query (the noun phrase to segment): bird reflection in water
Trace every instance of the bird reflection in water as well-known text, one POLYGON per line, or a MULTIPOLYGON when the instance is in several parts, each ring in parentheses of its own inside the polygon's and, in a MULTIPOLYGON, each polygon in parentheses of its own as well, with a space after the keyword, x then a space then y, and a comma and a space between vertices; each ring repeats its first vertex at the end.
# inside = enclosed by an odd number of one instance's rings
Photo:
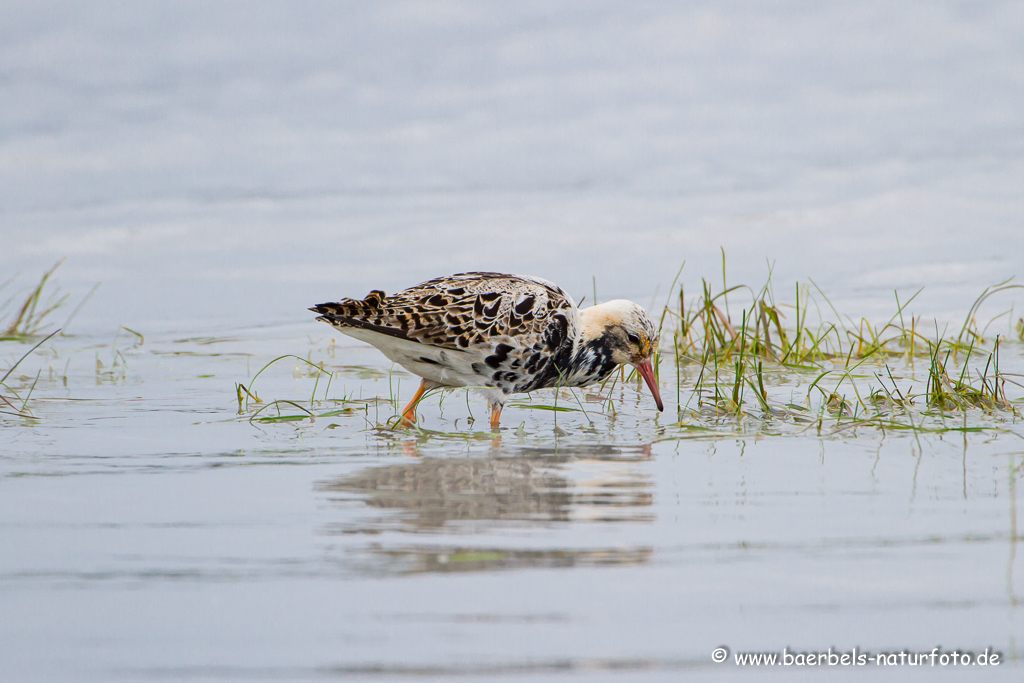
POLYGON ((551 548, 552 529, 571 524, 652 522, 652 480, 637 466, 651 457, 650 447, 595 446, 552 449, 530 448, 502 449, 500 442, 493 444, 488 457, 421 457, 397 464, 369 468, 319 485, 331 500, 349 508, 354 499, 381 513, 373 516, 355 515, 348 521, 328 526, 327 534, 345 537, 372 535, 377 541, 363 546, 343 541, 344 565, 361 573, 459 572, 534 567, 559 567, 640 564, 650 561, 653 548, 645 545, 634 546, 551 548), (531 542, 531 535, 517 531, 543 528, 546 532, 538 538, 545 548, 531 542), (421 543, 425 536, 446 536, 460 542, 421 543))

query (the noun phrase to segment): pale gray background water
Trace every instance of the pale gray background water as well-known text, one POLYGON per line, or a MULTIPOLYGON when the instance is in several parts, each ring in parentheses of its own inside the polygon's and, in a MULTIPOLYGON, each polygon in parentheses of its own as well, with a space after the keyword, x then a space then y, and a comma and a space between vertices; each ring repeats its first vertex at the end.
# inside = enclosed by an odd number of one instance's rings
POLYGON ((856 3, 840 8, 813 3, 577 3, 279 3, 119 3, 53 4, 5 2, 0 24, 2 77, 0 172, 4 271, 33 272, 67 255, 65 278, 106 284, 81 321, 183 319, 292 320, 297 306, 322 297, 398 288, 450 270, 491 268, 541 274, 582 295, 596 275, 605 292, 645 298, 668 283, 684 259, 691 280, 716 274, 723 246, 738 280, 763 280, 770 260, 781 283, 812 277, 836 294, 927 286, 935 301, 1000 280, 1019 273, 1024 197, 1024 7, 1011 3, 856 3))
MULTIPOLYGON (((98 281, 102 285, 55 347, 24 370, 69 368, 70 383, 43 386, 40 424, 0 426, 0 677, 12 680, 291 679, 376 676, 703 677, 739 675, 709 663, 710 649, 995 647, 1011 656, 1022 632, 1011 476, 1023 450, 1017 437, 928 438, 810 438, 659 443, 649 400, 593 433, 576 432, 553 453, 549 414, 519 414, 529 433, 525 442, 393 442, 367 434, 353 417, 337 428, 256 428, 232 418, 234 386, 278 354, 323 352, 330 331, 311 322, 306 305, 473 268, 540 274, 589 299, 595 276, 599 298, 663 299, 680 264, 688 292, 719 276, 724 247, 731 282, 760 286, 771 262, 780 290, 812 277, 851 317, 888 318, 894 297, 926 287, 913 312, 943 321, 958 320, 984 287, 1024 272, 1024 6, 1020 2, 696 3, 46 3, 5 1, 0 8, 0 282, 19 272, 21 287, 65 255, 59 283, 77 302, 98 281), (128 373, 108 381, 94 367, 113 362, 113 344, 128 358, 128 373), (122 324, 148 335, 140 349, 115 335, 122 324), (211 345, 174 340, 211 335, 231 339, 211 345)), ((312 387, 284 370, 265 387, 269 396, 307 398, 312 387)), ((371 351, 343 347, 337 362, 387 368, 371 351)), ((351 377, 346 390, 388 396, 387 380, 351 377)), ((27 348, 7 343, 0 348, 4 368, 27 348)), ((444 427, 465 413, 463 397, 454 396, 444 427)), ((929 678, 958 672, 907 670, 892 675, 929 678)), ((1004 667, 988 674, 1015 681, 1020 669, 1004 667)))

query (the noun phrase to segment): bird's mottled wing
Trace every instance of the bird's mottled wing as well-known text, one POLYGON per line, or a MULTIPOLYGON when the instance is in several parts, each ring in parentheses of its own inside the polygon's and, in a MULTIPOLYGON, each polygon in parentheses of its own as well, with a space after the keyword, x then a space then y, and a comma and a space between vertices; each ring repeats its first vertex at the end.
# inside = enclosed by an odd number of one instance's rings
POLYGON ((567 294, 554 284, 535 278, 497 273, 475 272, 448 276, 428 281, 390 296, 376 289, 363 300, 346 299, 339 302, 321 304, 311 309, 321 314, 320 319, 340 328, 356 327, 441 348, 467 349, 514 340, 515 346, 556 349, 574 334, 577 319, 575 304, 567 294))

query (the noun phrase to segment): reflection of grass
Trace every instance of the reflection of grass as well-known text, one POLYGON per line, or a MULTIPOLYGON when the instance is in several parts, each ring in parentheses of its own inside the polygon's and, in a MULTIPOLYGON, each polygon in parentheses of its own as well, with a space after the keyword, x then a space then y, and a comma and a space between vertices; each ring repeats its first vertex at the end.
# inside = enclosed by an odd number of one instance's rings
POLYGON ((355 365, 341 365, 339 366, 330 366, 333 372, 340 374, 353 376, 358 379, 368 380, 371 379, 390 379, 393 373, 382 369, 369 366, 355 365))
POLYGON ((40 377, 40 373, 37 374, 24 397, 20 396, 17 391, 8 385, 7 381, 18 366, 32 353, 61 330, 56 330, 40 341, 24 354, 8 369, 0 380, 0 387, 11 393, 9 397, 0 393, 0 414, 26 418, 34 417, 29 408, 29 401, 40 377))
POLYGON ((385 424, 378 424, 372 427, 371 431, 378 436, 387 438, 394 437, 405 437, 411 435, 421 438, 434 439, 444 439, 462 441, 490 441, 496 437, 493 431, 454 431, 450 432, 428 429, 418 425, 404 426, 400 420, 400 416, 395 416, 385 424))
POLYGON ((506 407, 512 407, 522 409, 540 410, 562 412, 584 412, 581 408, 572 408, 563 406, 534 403, 520 402, 508 402, 506 407))

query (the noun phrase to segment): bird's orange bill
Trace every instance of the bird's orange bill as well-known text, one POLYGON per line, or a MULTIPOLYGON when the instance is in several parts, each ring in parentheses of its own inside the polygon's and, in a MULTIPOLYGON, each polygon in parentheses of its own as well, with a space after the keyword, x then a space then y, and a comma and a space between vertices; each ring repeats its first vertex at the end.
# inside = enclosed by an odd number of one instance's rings
POLYGON ((651 392, 656 402, 659 411, 663 411, 664 409, 654 372, 651 359, 639 363, 635 366, 645 381, 651 392))

